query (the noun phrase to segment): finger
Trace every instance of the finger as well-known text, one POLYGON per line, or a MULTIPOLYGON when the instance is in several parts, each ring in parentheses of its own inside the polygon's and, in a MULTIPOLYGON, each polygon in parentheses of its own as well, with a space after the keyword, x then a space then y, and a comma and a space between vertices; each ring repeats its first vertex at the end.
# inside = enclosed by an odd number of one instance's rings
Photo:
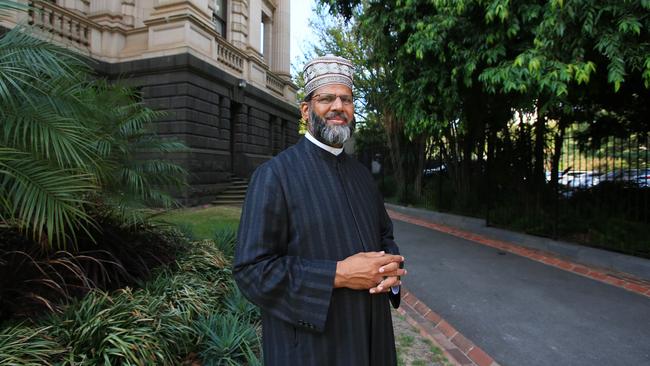
POLYGON ((397 286, 401 284, 401 279, 400 281, 399 277, 394 276, 390 276, 392 277, 388 277, 384 280, 377 286, 380 291, 384 289, 389 289, 394 286, 397 286))
POLYGON ((370 289, 369 290, 371 294, 385 293, 391 290, 391 287, 401 285, 401 280, 397 277, 389 277, 385 279, 377 286, 370 289))
POLYGON ((384 276, 403 276, 407 274, 408 273, 406 269, 399 269, 399 268, 393 271, 386 271, 381 274, 384 276))
POLYGON ((396 255, 386 254, 380 257, 381 261, 380 260, 381 265, 385 265, 394 262, 398 263, 398 264, 404 261, 404 257, 400 255, 396 255))
POLYGON ((377 252, 366 252, 366 254, 372 257, 382 257, 386 254, 385 253, 384 251, 381 251, 377 252))
POLYGON ((390 263, 379 268, 378 271, 380 273, 389 273, 399 269, 399 263, 393 262, 390 263))

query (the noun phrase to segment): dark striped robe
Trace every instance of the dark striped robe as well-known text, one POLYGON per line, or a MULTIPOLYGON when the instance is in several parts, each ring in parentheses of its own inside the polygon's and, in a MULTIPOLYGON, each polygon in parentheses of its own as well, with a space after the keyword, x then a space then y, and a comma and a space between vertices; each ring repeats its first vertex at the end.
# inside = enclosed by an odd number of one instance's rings
POLYGON ((234 277, 243 294, 261 308, 262 316, 264 361, 266 365, 343 365, 347 366, 380 365, 397 365, 388 293, 372 295, 366 290, 333 289, 336 262, 359 252, 384 250, 395 254, 399 253, 393 240, 392 225, 384 207, 383 201, 368 170, 355 160, 344 153, 336 157, 303 137, 298 143, 262 165, 253 173, 243 208, 234 263, 234 277))

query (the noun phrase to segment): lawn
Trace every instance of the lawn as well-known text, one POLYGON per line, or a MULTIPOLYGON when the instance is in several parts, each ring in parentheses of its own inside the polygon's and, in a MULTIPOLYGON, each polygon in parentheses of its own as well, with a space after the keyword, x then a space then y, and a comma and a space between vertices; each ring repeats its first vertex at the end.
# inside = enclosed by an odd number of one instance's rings
POLYGON ((168 222, 178 226, 185 231, 189 230, 196 239, 213 239, 215 233, 227 227, 234 228, 238 226, 241 213, 241 208, 233 206, 213 206, 205 208, 182 209, 170 211, 157 217, 158 220, 168 222))

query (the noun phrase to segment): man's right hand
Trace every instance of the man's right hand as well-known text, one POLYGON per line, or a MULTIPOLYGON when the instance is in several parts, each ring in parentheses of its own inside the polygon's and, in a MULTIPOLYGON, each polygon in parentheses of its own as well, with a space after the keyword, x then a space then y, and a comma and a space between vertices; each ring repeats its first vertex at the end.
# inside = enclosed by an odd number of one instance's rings
POLYGON ((335 289, 343 287, 352 289, 363 290, 371 289, 376 286, 382 281, 384 277, 403 276, 407 271, 403 269, 399 269, 399 263, 404 261, 404 256, 387 254, 383 252, 362 252, 351 256, 341 261, 337 262, 336 273, 334 284, 335 289))

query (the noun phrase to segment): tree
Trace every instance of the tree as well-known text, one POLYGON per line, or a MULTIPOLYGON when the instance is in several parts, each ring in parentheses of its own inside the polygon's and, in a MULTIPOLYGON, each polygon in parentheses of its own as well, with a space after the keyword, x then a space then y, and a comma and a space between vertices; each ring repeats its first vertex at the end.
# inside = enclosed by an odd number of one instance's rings
MULTIPOLYGON (((360 34, 369 48, 373 64, 389 70, 394 87, 387 101, 397 120, 405 122, 396 129, 404 130, 410 137, 430 135, 441 144, 440 151, 447 151, 448 168, 458 167, 459 174, 453 174, 462 205, 471 204, 483 195, 476 195, 484 184, 483 175, 491 161, 502 161, 504 169, 513 169, 505 152, 514 150, 504 147, 530 135, 528 127, 520 123, 520 134, 513 136, 510 123, 519 113, 535 114, 534 140, 516 142, 522 148, 529 147, 531 152, 520 151, 525 156, 530 156, 531 170, 524 169, 516 180, 532 185, 532 190, 539 193, 543 187, 547 150, 547 136, 552 132, 559 142, 564 130, 573 123, 585 122, 595 126, 588 131, 603 133, 602 122, 615 120, 629 128, 644 128, 643 116, 634 111, 645 111, 637 102, 646 99, 650 85, 650 50, 647 42, 650 23, 650 2, 644 1, 547 0, 457 0, 416 0, 389 2, 320 0, 331 5, 332 12, 361 24, 360 34)), ((555 143, 553 162, 555 172, 562 145, 555 143)), ((604 130, 616 131, 611 125, 604 130)))

